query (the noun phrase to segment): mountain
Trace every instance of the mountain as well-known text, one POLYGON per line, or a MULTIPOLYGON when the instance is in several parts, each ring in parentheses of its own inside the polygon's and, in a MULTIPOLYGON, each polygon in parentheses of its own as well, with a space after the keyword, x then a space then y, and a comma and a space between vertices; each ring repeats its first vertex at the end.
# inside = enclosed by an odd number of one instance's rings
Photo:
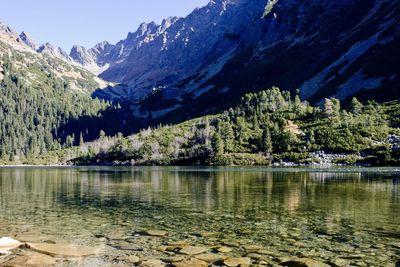
POLYGON ((89 49, 75 45, 69 53, 48 43, 39 46, 26 32, 18 33, 4 23, 0 23, 0 88, 2 92, 0 110, 0 159, 15 156, 37 155, 44 151, 62 146, 68 146, 97 138, 101 129, 110 135, 120 132, 125 135, 153 125, 181 122, 199 116, 217 113, 236 105, 244 95, 276 86, 291 93, 298 92, 302 99, 316 105, 322 105, 324 98, 339 98, 346 106, 353 95, 362 100, 374 99, 380 101, 400 99, 400 71, 398 47, 400 47, 400 0, 337 0, 211 0, 208 5, 196 9, 185 18, 169 17, 159 25, 153 22, 141 24, 138 29, 116 44, 102 42, 89 49), (114 105, 97 100, 111 100, 114 105))
POLYGON ((34 39, 27 33, 23 31, 19 36, 20 41, 21 41, 33 50, 37 50, 38 49, 38 45, 34 39))
POLYGON ((385 100, 399 96, 400 75, 399 54, 396 48, 400 45, 399 31, 400 1, 380 0, 342 0, 338 1, 320 0, 213 0, 206 6, 195 10, 185 18, 175 18, 158 25, 153 23, 141 25, 138 30, 116 45, 104 43, 83 53, 70 53, 75 61, 85 64, 94 62, 104 70, 99 77, 120 84, 95 92, 94 96, 130 103, 133 114, 139 118, 165 122, 179 121, 196 116, 219 111, 237 102, 243 94, 275 86, 291 91, 299 90, 302 98, 314 103, 319 103, 326 97, 336 97, 344 100, 354 95, 362 99, 385 100))
POLYGON ((149 23, 142 23, 136 31, 128 34, 126 39, 120 41, 114 45, 110 44, 106 41, 100 43, 91 49, 87 49, 81 46, 75 46, 71 49, 70 56, 74 61, 80 64, 84 67, 97 73, 103 72, 110 67, 120 63, 126 61, 133 50, 140 49, 143 45, 153 41, 158 36, 164 32, 179 19, 176 17, 170 17, 163 20, 160 26, 153 22, 149 23))
POLYGON ((12 46, 16 49, 24 51, 35 52, 41 54, 46 54, 61 59, 69 64, 78 65, 73 59, 69 57, 68 53, 63 50, 63 49, 59 47, 54 47, 51 43, 46 43, 39 46, 35 40, 27 33, 23 31, 19 34, 14 30, 8 26, 4 23, 0 21, 0 40, 12 46))
MULTIPOLYGON (((77 145, 81 141, 88 141, 98 137, 100 131, 118 127, 107 116, 107 111, 113 108, 107 103, 92 98, 90 94, 97 89, 110 85, 85 69, 60 58, 61 57, 69 57, 59 49, 47 44, 38 47, 35 41, 24 32, 20 34, 1 22, 0 27, 0 145, 0 161, 19 160, 25 160, 65 146, 77 145)), ((116 121, 116 111, 111 117, 116 121)), ((120 120, 116 124, 120 124, 120 120)))

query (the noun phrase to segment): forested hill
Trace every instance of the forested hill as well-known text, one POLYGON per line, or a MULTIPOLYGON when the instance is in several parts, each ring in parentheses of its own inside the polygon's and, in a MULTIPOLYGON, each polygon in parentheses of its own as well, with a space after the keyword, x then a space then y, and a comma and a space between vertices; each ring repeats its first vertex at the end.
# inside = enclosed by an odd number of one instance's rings
POLYGON ((56 57, 46 54, 40 54, 12 42, 8 43, 0 40, 0 155, 0 160, 4 162, 22 162, 29 159, 34 159, 38 156, 47 152, 75 145, 98 138, 100 130, 104 129, 113 134, 114 129, 121 128, 117 119, 109 119, 117 117, 118 108, 103 101, 92 99, 91 94, 95 89, 104 86, 104 82, 91 73, 79 67, 70 64, 56 57))
POLYGON ((362 104, 355 98, 344 108, 338 99, 326 99, 322 107, 314 107, 287 92, 283 92, 276 88, 244 96, 239 105, 220 114, 198 118, 176 125, 143 130, 137 134, 126 137, 120 135, 110 138, 103 135, 98 141, 86 144, 79 149, 80 156, 70 162, 77 164, 146 165, 199 164, 222 165, 267 165, 273 163, 293 162, 300 163, 331 163, 381 165, 396 165, 400 163, 400 104, 396 102, 381 104, 371 101, 362 104))

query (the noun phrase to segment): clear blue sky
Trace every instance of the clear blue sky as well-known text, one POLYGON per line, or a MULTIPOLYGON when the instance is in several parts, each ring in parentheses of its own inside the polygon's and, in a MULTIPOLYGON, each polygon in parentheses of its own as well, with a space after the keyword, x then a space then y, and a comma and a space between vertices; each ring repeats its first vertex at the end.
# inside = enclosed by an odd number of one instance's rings
POLYGON ((170 16, 184 16, 190 13, 194 8, 206 5, 210 0, 0 0, 0 21, 2 21, 19 32, 23 30, 27 32, 39 43, 49 42, 56 46, 60 46, 68 52, 73 44, 83 45, 87 47, 91 47, 101 41, 106 40, 113 43, 121 39, 125 38, 128 32, 136 30, 140 23, 153 21, 160 23, 163 18, 170 16))

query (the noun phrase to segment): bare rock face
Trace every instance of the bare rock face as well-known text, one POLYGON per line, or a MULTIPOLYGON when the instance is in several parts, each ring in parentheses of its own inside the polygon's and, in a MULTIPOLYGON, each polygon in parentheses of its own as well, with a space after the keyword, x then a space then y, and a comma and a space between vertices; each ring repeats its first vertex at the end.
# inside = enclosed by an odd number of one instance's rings
POLYGON ((70 55, 74 60, 80 64, 85 66, 86 65, 95 64, 94 61, 94 56, 86 50, 86 48, 82 46, 75 45, 71 50, 70 55))
POLYGON ((134 102, 133 114, 138 118, 151 118, 165 123, 185 120, 198 116, 223 110, 234 104, 246 93, 259 91, 276 86, 293 92, 298 88, 303 99, 316 104, 326 97, 346 99, 354 95, 360 98, 394 98, 400 85, 400 70, 393 57, 393 52, 400 44, 400 26, 394 22, 400 19, 400 5, 398 1, 376 0, 342 0, 338 1, 320 0, 295 1, 272 0, 214 0, 204 7, 195 10, 185 18, 167 20, 158 26, 153 23, 142 24, 139 28, 109 50, 96 56, 96 62, 109 66, 100 75, 103 79, 121 84, 95 93, 100 98, 134 102), (211 100, 225 98, 223 103, 211 100), (193 106, 202 108, 194 111, 193 106))
POLYGON ((38 45, 32 37, 27 33, 23 31, 19 36, 19 39, 31 49, 36 51, 38 49, 38 45))
POLYGON ((10 38, 14 38, 14 39, 18 38, 18 33, 7 25, 0 21, 0 35, 4 37, 4 36, 8 36, 10 38))
POLYGON ((170 17, 163 20, 160 26, 153 22, 141 24, 136 31, 128 33, 127 37, 114 45, 104 41, 89 49, 87 49, 81 46, 73 46, 69 55, 74 61, 89 69, 97 68, 103 71, 110 67, 125 61, 133 51, 139 49, 146 44, 151 42, 163 33, 177 21, 178 17, 170 17))
POLYGON ((37 52, 43 54, 48 54, 55 57, 62 59, 68 62, 71 62, 71 60, 68 55, 63 49, 59 47, 55 47, 51 44, 49 43, 47 43, 42 45, 38 48, 37 52))

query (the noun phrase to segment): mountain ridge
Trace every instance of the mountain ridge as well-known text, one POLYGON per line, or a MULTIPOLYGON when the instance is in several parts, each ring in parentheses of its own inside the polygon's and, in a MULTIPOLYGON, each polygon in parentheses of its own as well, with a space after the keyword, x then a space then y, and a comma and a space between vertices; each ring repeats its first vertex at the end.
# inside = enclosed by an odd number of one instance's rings
POLYGON ((385 90, 388 96, 394 97, 400 84, 400 68, 395 63, 396 56, 395 47, 400 44, 399 28, 400 1, 354 1, 346 0, 336 1, 258 0, 254 1, 244 0, 220 1, 210 1, 207 6, 197 9, 185 18, 181 18, 164 32, 145 45, 133 51, 126 60, 112 66, 99 75, 104 79, 121 84, 96 92, 94 96, 119 101, 127 101, 131 103, 133 115, 143 119, 158 118, 166 123, 173 117, 178 121, 221 110, 222 106, 227 107, 238 101, 243 94, 275 86, 291 91, 299 90, 303 99, 318 103, 326 97, 335 97, 343 99, 356 95, 364 99, 378 99, 385 95, 378 92, 385 90), (223 104, 213 100, 222 98, 227 99, 223 104))
MULTIPOLYGON (((298 90, 303 99, 317 104, 327 97, 346 99, 354 95, 364 99, 380 99, 386 95, 394 97, 400 84, 400 70, 396 61, 395 47, 400 44, 400 27, 396 23, 400 18, 400 1, 357 0, 323 1, 271 0, 217 0, 195 10, 184 18, 168 17, 159 25, 153 22, 140 24, 136 31, 128 33, 125 39, 113 44, 104 41, 89 49, 76 45, 68 53, 47 43, 37 48, 37 52, 46 53, 85 68, 110 82, 109 86, 95 91, 93 97, 124 103, 128 106, 133 117, 146 121, 175 122, 218 111, 236 103, 242 95, 275 86, 294 92, 298 90), (226 100, 222 103, 215 101, 222 98, 226 100), (389 94, 381 94, 382 89, 389 94)), ((26 47, 35 48, 36 44, 25 32, 20 35, 8 27, 3 26, 1 30, 26 47)))

